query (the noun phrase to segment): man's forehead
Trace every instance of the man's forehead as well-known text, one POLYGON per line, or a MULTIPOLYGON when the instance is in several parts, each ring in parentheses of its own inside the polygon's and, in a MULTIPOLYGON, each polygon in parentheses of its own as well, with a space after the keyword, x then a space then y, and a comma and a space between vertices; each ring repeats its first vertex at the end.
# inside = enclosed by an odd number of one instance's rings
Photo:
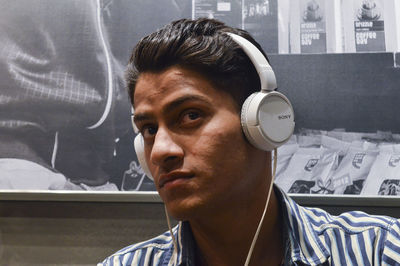
POLYGON ((203 76, 195 71, 187 70, 177 67, 172 67, 162 72, 145 72, 140 75, 135 87, 134 98, 134 107, 137 108, 142 103, 153 103, 164 99, 167 97, 180 97, 181 94, 202 94, 206 91, 212 88, 212 84, 203 76))
POLYGON ((135 104, 145 99, 148 99, 152 97, 156 97, 160 95, 164 95, 169 93, 176 88, 180 88, 191 84, 190 83, 189 79, 185 79, 185 74, 178 69, 169 69, 161 72, 145 72, 140 74, 135 88, 134 95, 134 104, 135 104))

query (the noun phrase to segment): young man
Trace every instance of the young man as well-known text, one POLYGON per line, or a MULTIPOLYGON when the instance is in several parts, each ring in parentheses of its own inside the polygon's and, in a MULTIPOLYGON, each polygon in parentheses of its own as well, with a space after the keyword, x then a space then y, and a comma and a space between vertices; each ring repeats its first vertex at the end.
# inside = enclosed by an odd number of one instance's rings
POLYGON ((244 37, 260 49, 260 47, 247 32, 229 27, 215 20, 201 19, 175 21, 141 40, 134 50, 127 73, 129 92, 135 110, 134 121, 142 137, 144 158, 168 213, 181 222, 172 230, 174 237, 168 232, 153 239, 123 249, 105 260, 102 265, 245 265, 308 265, 400 265, 400 222, 390 217, 369 216, 360 212, 353 212, 334 217, 319 209, 305 208, 299 206, 275 187, 268 202, 268 189, 272 182, 271 152, 255 148, 243 134, 241 123, 241 106, 249 95, 260 90, 260 79, 254 66, 245 52, 231 37, 228 32, 244 37), (267 201, 268 207, 264 220, 260 219, 267 201), (261 225, 258 237, 254 237, 259 223, 261 225), (254 239, 256 244, 251 248, 254 239))

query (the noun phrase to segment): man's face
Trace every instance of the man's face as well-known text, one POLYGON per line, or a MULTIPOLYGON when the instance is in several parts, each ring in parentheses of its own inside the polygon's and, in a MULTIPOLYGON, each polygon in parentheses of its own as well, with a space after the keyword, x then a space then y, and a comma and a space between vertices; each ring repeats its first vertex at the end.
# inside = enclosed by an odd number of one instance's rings
POLYGON ((134 97, 135 121, 144 139, 145 157, 159 193, 171 214, 177 219, 184 220, 215 211, 221 211, 220 207, 239 203, 257 184, 254 177, 260 172, 260 167, 265 166, 265 153, 254 148, 246 141, 241 130, 238 107, 233 99, 228 93, 214 88, 212 84, 199 73, 178 67, 171 67, 161 73, 146 72, 141 74, 136 85, 134 97))

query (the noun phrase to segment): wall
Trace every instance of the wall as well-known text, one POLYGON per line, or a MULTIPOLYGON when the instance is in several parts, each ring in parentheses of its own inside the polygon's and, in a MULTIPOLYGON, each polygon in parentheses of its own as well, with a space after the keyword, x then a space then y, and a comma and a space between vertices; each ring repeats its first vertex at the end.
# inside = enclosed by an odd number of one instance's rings
POLYGON ((151 203, 112 203, 66 202, 4 201, 0 203, 0 228, 1 232, 0 245, 0 265, 93 265, 124 246, 143 240, 167 230, 167 226, 164 216, 163 205, 151 203))
MULTIPOLYGON (((159 203, 109 202, 69 202, 47 201, 0 201, 0 265, 14 266, 29 265, 55 265, 59 266, 74 265, 80 266, 87 265, 94 265, 119 249, 133 243, 151 238, 167 230, 167 225, 164 215, 163 205, 159 203)), ((377 200, 373 203, 357 199, 329 201, 318 199, 309 200, 300 197, 297 202, 304 202, 308 207, 318 205, 334 214, 356 209, 375 214, 384 214, 400 218, 400 198, 396 202, 392 200, 389 204, 383 204, 381 200, 377 200)))
POLYGON ((397 115, 396 111, 400 102, 400 70, 397 63, 399 55, 391 53, 364 53, 360 54, 323 54, 301 55, 273 55, 269 56, 277 77, 279 89, 289 97, 295 109, 295 117, 297 129, 301 127, 328 130, 335 128, 344 128, 348 131, 365 132, 374 132, 378 130, 391 131, 395 133, 400 133, 400 116, 397 115))

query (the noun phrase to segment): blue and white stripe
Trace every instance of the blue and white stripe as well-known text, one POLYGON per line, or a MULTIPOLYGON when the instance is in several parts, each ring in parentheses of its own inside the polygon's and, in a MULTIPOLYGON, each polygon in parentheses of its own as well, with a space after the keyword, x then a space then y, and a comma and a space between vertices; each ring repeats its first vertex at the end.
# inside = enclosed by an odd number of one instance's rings
MULTIPOLYGON (((105 265, 109 266, 128 265, 163 265, 167 266, 172 265, 180 265, 181 257, 180 246, 178 249, 178 254, 175 254, 172 239, 169 231, 161 235, 147 241, 132 245, 120 250, 102 262, 98 264, 98 266, 105 265)), ((180 236, 180 232, 178 232, 181 227, 179 223, 173 230, 175 237, 180 236)), ((179 238, 178 247, 181 242, 179 238)))
MULTIPOLYGON (((381 265, 400 266, 400 220, 384 216, 372 216, 359 211, 350 212, 337 216, 333 216, 318 208, 309 208, 300 206, 278 189, 275 190, 282 202, 290 244, 290 262, 286 262, 285 265, 343 265, 356 266, 381 265)), ((124 248, 108 258, 104 262, 97 264, 108 266, 120 265, 173 266, 182 265, 193 266, 194 258, 190 258, 191 251, 195 245, 189 236, 187 231, 190 225, 180 222, 173 230, 178 246, 178 254, 175 254, 171 234, 167 232, 153 239, 124 248)))
POLYGON ((282 193, 283 198, 287 211, 287 217, 289 224, 289 236, 292 249, 291 257, 295 266, 300 262, 306 265, 320 265, 324 263, 331 265, 400 265, 400 221, 390 217, 382 216, 373 216, 357 211, 345 213, 338 216, 333 216, 318 208, 311 208, 301 207, 292 200, 282 193))

